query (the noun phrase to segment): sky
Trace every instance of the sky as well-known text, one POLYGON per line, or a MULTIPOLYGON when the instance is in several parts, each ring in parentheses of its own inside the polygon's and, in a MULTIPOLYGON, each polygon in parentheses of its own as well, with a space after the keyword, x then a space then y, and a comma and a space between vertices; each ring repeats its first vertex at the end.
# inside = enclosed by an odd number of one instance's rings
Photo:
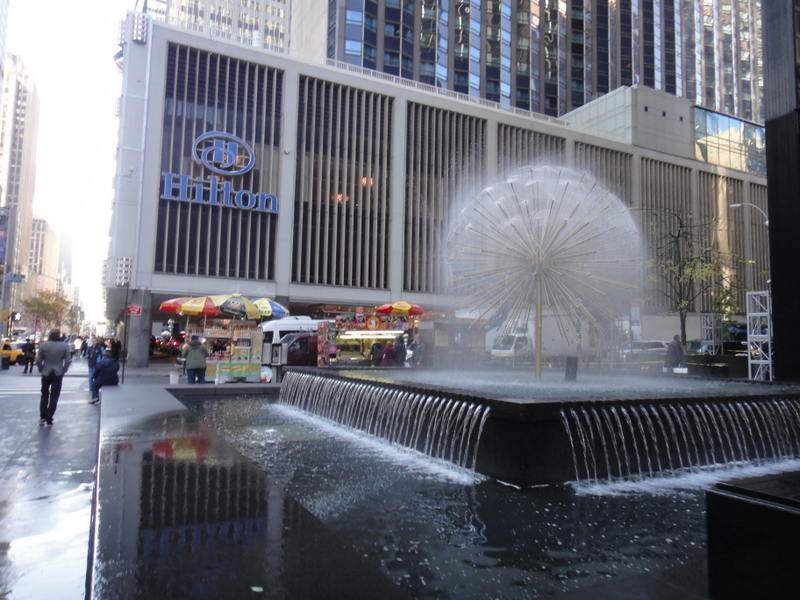
POLYGON ((108 233, 113 195, 114 162, 118 125, 115 115, 115 103, 121 92, 122 76, 116 68, 113 57, 119 49, 117 43, 119 23, 135 5, 135 0, 83 0, 76 2, 61 0, 10 0, 6 51, 20 56, 37 89, 40 105, 34 214, 45 219, 58 233, 71 236, 73 249, 73 283, 80 288, 82 304, 88 318, 93 321, 104 320, 101 283, 102 262, 108 255, 108 233))

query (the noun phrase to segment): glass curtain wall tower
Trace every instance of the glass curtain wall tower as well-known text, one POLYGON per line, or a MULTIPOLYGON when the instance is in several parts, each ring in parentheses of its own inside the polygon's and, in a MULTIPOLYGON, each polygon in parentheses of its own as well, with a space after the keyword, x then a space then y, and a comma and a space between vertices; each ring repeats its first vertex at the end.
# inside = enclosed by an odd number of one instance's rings
POLYGON ((552 116, 559 116, 621 86, 639 84, 688 99, 696 105, 746 120, 763 122, 762 91, 761 1, 757 0, 502 0, 479 1, 427 0, 331 0, 328 5, 328 58, 552 116))

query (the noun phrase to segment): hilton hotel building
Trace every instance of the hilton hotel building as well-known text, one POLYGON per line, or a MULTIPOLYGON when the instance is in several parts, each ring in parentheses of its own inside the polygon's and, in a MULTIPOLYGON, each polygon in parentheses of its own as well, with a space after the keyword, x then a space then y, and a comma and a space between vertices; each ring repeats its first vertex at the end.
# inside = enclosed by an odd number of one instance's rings
MULTIPOLYGON (((146 367, 151 326, 175 315, 157 311, 161 302, 172 297, 238 292, 252 298, 267 296, 290 306, 293 314, 307 314, 311 307, 323 305, 346 312, 403 298, 448 317, 454 306, 440 259, 452 200, 466 180, 477 186, 517 166, 534 163, 561 165, 586 171, 625 202, 639 218, 646 249, 663 237, 663 226, 652 216, 665 210, 690 211, 702 223, 718 217, 715 245, 733 259, 725 268, 752 290, 765 289, 768 275, 767 232, 757 212, 728 206, 745 202, 766 208, 763 128, 699 108, 684 99, 638 86, 620 88, 558 119, 334 61, 315 62, 162 24, 143 13, 129 13, 123 30, 124 64, 107 290, 108 316, 119 321, 126 303, 142 306, 142 313, 128 318, 129 365, 146 367)), ((671 308, 660 304, 659 284, 644 280, 642 298, 643 336, 665 338, 678 330, 677 316, 660 317, 671 308)), ((713 298, 705 294, 690 309, 696 313, 710 311, 713 298)))

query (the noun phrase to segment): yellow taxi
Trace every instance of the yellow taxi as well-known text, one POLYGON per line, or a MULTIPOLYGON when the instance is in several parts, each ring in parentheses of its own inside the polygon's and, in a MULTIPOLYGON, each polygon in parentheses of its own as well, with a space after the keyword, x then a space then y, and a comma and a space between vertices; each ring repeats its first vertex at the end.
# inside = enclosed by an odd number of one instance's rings
POLYGON ((0 350, 0 355, 9 356, 10 364, 15 364, 22 365, 24 362, 24 352, 21 348, 25 342, 19 341, 3 341, 0 350))

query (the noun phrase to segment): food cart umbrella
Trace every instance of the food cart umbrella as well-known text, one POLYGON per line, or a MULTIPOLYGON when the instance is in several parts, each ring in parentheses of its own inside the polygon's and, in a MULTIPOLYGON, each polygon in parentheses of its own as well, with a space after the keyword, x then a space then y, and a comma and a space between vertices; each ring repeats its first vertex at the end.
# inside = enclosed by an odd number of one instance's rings
MULTIPOLYGON (((219 295, 192 297, 180 297, 165 301, 160 305, 159 309, 168 312, 173 312, 187 316, 187 323, 186 328, 188 331, 188 316, 216 317, 220 316, 237 317, 244 319, 257 319, 260 315, 259 309, 251 301, 239 294, 225 294, 219 295)), ((205 330, 205 321, 203 326, 205 330)))
POLYGON ((259 318, 261 314, 259 308, 251 301, 240 294, 232 294, 214 295, 209 297, 212 301, 219 309, 219 314, 223 315, 227 315, 244 319, 255 319, 259 318))
POLYGON ((284 317, 290 314, 288 309, 282 305, 268 298, 261 298, 251 301, 258 307, 262 317, 284 317))
POLYGON ((424 312, 424 308, 416 304, 410 303, 403 301, 397 301, 376 307, 375 312, 379 314, 388 315, 413 316, 422 315, 424 312))
POLYGON ((187 315, 217 316, 221 313, 219 307, 215 305, 210 296, 203 296, 201 297, 182 297, 171 299, 161 303, 159 310, 187 315))

